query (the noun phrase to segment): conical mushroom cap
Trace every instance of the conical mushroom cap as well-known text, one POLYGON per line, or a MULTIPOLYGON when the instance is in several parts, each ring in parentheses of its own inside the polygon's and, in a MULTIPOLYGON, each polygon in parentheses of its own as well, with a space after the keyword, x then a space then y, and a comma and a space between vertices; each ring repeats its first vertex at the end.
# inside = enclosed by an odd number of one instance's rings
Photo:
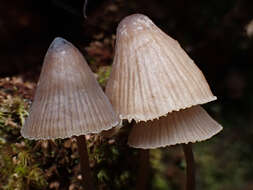
POLYGON ((138 148, 148 149, 161 147, 183 143, 187 143, 206 140, 210 138, 217 133, 222 130, 222 127, 208 115, 208 113, 200 106, 193 106, 195 107, 188 108, 184 110, 173 112, 164 117, 162 117, 158 120, 137 123, 131 130, 128 140, 128 144, 133 147, 138 148))
POLYGON ((75 135, 82 135, 90 133, 97 133, 103 130, 107 130, 118 124, 118 118, 113 109, 108 99, 103 92, 95 78, 86 61, 79 51, 69 42, 61 38, 56 38, 50 46, 44 59, 42 70, 36 90, 34 101, 31 107, 29 116, 26 121, 21 131, 23 137, 31 139, 45 139, 66 138, 75 135))
POLYGON ((106 87, 106 93, 115 110, 120 116, 121 119, 127 119, 130 121, 133 119, 137 121, 145 121, 154 119, 164 115, 169 112, 176 111, 190 107, 195 105, 207 103, 216 99, 213 95, 203 74, 181 47, 178 42, 173 39, 160 30, 148 17, 140 14, 134 14, 123 19, 118 26, 117 30, 115 55, 110 78, 106 87))

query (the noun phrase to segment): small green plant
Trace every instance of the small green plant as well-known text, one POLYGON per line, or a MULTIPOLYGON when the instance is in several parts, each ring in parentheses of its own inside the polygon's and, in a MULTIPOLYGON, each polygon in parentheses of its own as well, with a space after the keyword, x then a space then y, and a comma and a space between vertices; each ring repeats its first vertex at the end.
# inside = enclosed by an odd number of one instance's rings
POLYGON ((20 137, 20 127, 24 122, 25 118, 28 114, 26 110, 28 105, 19 97, 15 97, 7 96, 8 97, 1 102, 0 113, 0 133, 1 137, 0 142, 0 189, 10 190, 17 189, 24 190, 33 188, 36 189, 43 189, 47 186, 47 182, 42 170, 38 166, 32 153, 32 146, 29 145, 27 141, 20 137))
POLYGON ((109 66, 104 66, 106 67, 101 67, 99 68, 97 73, 98 77, 98 81, 101 86, 104 87, 105 87, 106 84, 109 78, 111 71, 111 67, 109 66))

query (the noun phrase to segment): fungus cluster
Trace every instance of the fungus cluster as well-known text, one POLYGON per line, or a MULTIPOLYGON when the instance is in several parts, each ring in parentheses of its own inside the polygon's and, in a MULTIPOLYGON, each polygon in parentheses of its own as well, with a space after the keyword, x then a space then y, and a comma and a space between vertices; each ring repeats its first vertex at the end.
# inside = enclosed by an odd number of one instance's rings
MULTIPOLYGON (((129 145, 136 148, 146 149, 162 147, 182 143, 186 144, 192 142, 206 140, 219 132, 222 128, 218 123, 214 121, 200 105, 217 99, 212 93, 204 76, 200 70, 180 46, 179 43, 167 35, 162 31, 146 16, 139 14, 134 14, 123 19, 117 28, 116 45, 115 55, 110 78, 106 87, 106 94, 109 98, 117 114, 119 114, 120 119, 135 120, 136 124, 132 127, 128 142, 129 145)), ((187 163, 187 189, 194 189, 194 173, 193 156, 190 144, 183 145, 187 163)), ((142 151, 143 157, 147 159, 147 151, 142 151)), ((145 189, 145 183, 138 186, 138 188, 145 189)), ((148 161, 141 160, 140 166, 148 161)))
MULTIPOLYGON (((178 144, 185 144, 208 139, 223 129, 218 123, 214 121, 200 105, 217 99, 212 93, 203 74, 175 40, 164 33, 146 16, 139 14, 134 14, 122 20, 117 29, 115 56, 112 67, 112 71, 106 89, 106 96, 103 92, 83 56, 71 43, 61 38, 56 38, 50 46, 45 57, 34 100, 30 110, 30 114, 20 132, 25 138, 38 140, 43 139, 67 138, 76 136, 80 158, 81 167, 85 189, 95 189, 90 172, 85 136, 84 135, 110 129, 119 123, 119 118, 130 122, 134 120, 128 141, 129 145, 136 148, 147 149, 155 148, 178 144)), ((184 150, 187 162, 187 189, 194 189, 194 171, 192 150, 190 145, 184 145, 184 150)), ((148 151, 143 151, 141 155, 141 171, 145 170, 142 164, 148 162, 148 151)), ((141 186, 137 184, 137 189, 145 189, 145 178, 142 174, 141 186)))

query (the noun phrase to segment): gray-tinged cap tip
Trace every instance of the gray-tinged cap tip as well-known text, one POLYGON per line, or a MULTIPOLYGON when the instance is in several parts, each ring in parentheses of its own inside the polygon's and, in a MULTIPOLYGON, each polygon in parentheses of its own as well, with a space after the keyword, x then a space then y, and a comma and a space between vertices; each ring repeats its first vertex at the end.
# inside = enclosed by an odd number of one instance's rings
POLYGON ((58 50, 65 46, 66 45, 70 45, 70 43, 66 40, 60 37, 56 37, 51 44, 49 48, 51 50, 58 50))

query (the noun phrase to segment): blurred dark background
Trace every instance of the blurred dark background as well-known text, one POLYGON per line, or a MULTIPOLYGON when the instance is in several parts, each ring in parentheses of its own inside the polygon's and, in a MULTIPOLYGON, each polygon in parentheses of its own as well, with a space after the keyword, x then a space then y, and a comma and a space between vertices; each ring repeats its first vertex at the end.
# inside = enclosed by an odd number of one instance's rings
MULTIPOLYGON (((218 97, 217 101, 204 106, 214 118, 224 126, 224 131, 212 140, 196 145, 196 156, 200 169, 198 174, 201 179, 199 183, 199 189, 210 189, 215 190, 228 189, 253 190, 253 127, 253 76, 253 0, 197 0, 193 1, 181 0, 174 1, 162 0, 127 0, 89 0, 87 8, 87 19, 84 19, 82 10, 84 1, 78 0, 39 0, 35 1, 29 0, 2 0, 0 4, 0 77, 22 76, 26 80, 37 82, 44 56, 52 40, 58 36, 65 38, 79 48, 88 60, 94 72, 98 73, 100 66, 107 66, 112 63, 115 34, 117 25, 121 19, 130 14, 137 13, 142 13, 148 16, 166 33, 178 41, 204 73, 214 94, 218 97)), ((166 185, 158 185, 155 189, 169 189, 166 185)))
POLYGON ((253 2, 244 0, 213 0, 207 1, 197 0, 193 2, 185 0, 171 1, 161 0, 157 1, 143 0, 136 1, 110 0, 101 1, 97 0, 88 1, 87 12, 88 17, 85 21, 82 11, 84 2, 80 0, 73 1, 69 0, 46 0, 42 1, 22 0, 16 0, 8 1, 6 0, 1 2, 0 11, 0 58, 1 62, 0 73, 0 77, 9 76, 31 72, 35 75, 39 74, 40 68, 46 51, 50 43, 55 37, 60 36, 65 38, 73 43, 81 49, 85 55, 87 53, 84 47, 88 46, 90 42, 94 41, 96 35, 102 34, 102 38, 109 37, 115 33, 118 22, 124 17, 133 13, 142 13, 148 16, 161 28, 169 35, 179 41, 180 43, 203 71, 216 95, 222 98, 238 100, 249 90, 251 68, 251 64, 253 57, 252 50, 253 28, 253 2))

